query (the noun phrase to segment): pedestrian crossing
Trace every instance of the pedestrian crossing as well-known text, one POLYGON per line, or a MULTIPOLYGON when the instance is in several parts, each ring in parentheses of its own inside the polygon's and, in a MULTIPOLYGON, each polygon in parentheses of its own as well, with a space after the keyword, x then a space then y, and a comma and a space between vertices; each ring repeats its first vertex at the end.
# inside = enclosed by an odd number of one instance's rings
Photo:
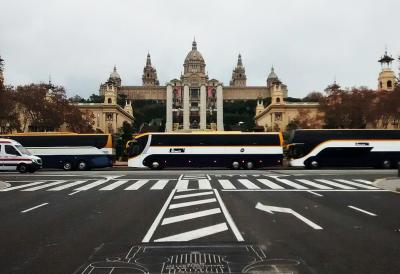
POLYGON ((223 179, 205 177, 192 179, 182 176, 177 179, 109 179, 93 180, 95 179, 79 180, 42 180, 29 182, 25 181, 23 185, 15 181, 7 181, 12 186, 0 190, 0 193, 4 192, 19 191, 24 192, 47 191, 51 192, 66 191, 85 191, 92 190, 104 192, 111 191, 137 191, 141 190, 156 191, 176 189, 179 190, 209 190, 216 189, 226 191, 244 190, 249 191, 306 191, 310 190, 329 191, 355 191, 359 190, 370 191, 375 191, 382 190, 372 185, 371 181, 356 178, 352 179, 334 178, 325 179, 317 178, 302 178, 290 177, 280 178, 271 176, 270 178, 250 177, 246 179, 242 177, 223 179))

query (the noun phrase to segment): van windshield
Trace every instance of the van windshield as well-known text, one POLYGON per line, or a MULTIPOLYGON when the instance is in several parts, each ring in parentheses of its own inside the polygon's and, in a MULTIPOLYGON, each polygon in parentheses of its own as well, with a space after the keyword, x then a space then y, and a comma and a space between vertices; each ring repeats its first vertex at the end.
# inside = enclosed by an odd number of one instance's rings
POLYGON ((21 154, 28 155, 32 155, 26 148, 20 145, 15 145, 15 146, 21 154))

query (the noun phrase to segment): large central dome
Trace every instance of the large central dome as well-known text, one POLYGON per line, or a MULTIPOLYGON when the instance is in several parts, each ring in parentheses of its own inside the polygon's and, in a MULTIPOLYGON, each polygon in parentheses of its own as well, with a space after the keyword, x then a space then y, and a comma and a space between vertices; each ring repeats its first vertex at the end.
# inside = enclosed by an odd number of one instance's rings
POLYGON ((205 62, 201 54, 197 49, 197 45, 196 41, 193 41, 192 45, 192 49, 187 55, 184 62, 184 73, 185 75, 192 74, 205 74, 205 62))
POLYGON ((200 62, 204 63, 204 60, 201 54, 197 49, 197 45, 196 41, 193 41, 192 45, 192 49, 187 55, 184 63, 187 64, 192 62, 196 62, 196 63, 200 62))

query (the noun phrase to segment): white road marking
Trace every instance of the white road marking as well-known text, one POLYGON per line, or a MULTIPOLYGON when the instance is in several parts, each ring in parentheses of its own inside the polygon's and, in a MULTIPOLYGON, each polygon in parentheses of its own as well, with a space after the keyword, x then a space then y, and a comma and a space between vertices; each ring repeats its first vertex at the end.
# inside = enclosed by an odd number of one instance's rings
POLYGON ((323 197, 324 196, 320 194, 312 191, 310 191, 312 190, 306 191, 314 195, 319 197, 323 197))
POLYGON ((283 189, 285 188, 267 179, 257 179, 259 182, 272 189, 283 189))
POLYGON ((214 192, 217 199, 220 205, 222 211, 227 221, 237 240, 241 242, 241 241, 245 241, 244 240, 240 232, 234 222, 230 214, 222 200, 219 193, 215 188, 214 191, 214 192))
POLYGON ((354 187, 350 187, 350 186, 337 183, 329 180, 323 179, 315 179, 316 181, 326 184, 336 187, 343 189, 352 190, 356 189, 354 187))
POLYGON ((313 222, 295 211, 290 208, 278 207, 263 205, 262 203, 258 202, 255 208, 260 210, 265 211, 271 214, 274 214, 274 212, 288 213, 293 215, 297 218, 305 223, 314 229, 318 230, 322 230, 323 228, 313 222))
POLYGON ((176 199, 181 199, 185 198, 201 196, 213 194, 213 191, 209 191, 205 192, 195 193, 189 194, 177 195, 173 197, 174 201, 176 199))
MULTIPOLYGON (((274 190, 276 189, 232 189, 223 189, 220 191, 227 192, 304 192, 309 190, 307 189, 308 190, 290 189, 280 189, 274 190)), ((351 188, 353 189, 334 189, 328 190, 318 189, 318 192, 391 192, 390 190, 378 189, 374 190, 362 189, 357 189, 351 188)))
POLYGON ((38 205, 28 209, 21 211, 21 213, 25 213, 33 210, 46 205, 49 203, 44 203, 39 205, 38 205))
POLYGON ((169 207, 169 209, 172 209, 186 207, 190 206, 203 204, 212 203, 218 201, 214 198, 209 198, 211 199, 206 199, 193 201, 180 203, 175 204, 171 204, 169 207))
POLYGON ((250 181, 251 180, 245 179, 238 179, 238 181, 248 189, 260 189, 260 187, 259 187, 250 181))
POLYGON ((130 186, 124 189, 127 190, 137 190, 139 189, 149 181, 150 180, 145 179, 147 180, 139 180, 130 186))
POLYGON ((9 187, 4 189, 1 189, 0 192, 5 192, 14 190, 23 188, 31 186, 40 185, 38 184, 43 184, 46 182, 44 181, 38 181, 40 182, 35 182, 27 184, 17 186, 13 187, 9 187))
POLYGON ((162 224, 163 225, 179 222, 192 219, 199 218, 207 216, 221 213, 221 210, 218 208, 212 208, 214 209, 205 210, 192 213, 184 214, 182 215, 165 218, 163 219, 162 224))
POLYGON ((236 189, 236 187, 229 181, 231 180, 222 179, 220 179, 218 180, 221 185, 224 189, 236 189))
POLYGON ((82 191, 79 190, 74 192, 73 192, 67 195, 71 196, 76 194, 82 191))
POLYGON ((53 188, 46 190, 49 191, 58 191, 66 189, 70 187, 76 186, 77 185, 82 184, 88 181, 89 180, 80 180, 82 181, 77 181, 70 183, 66 184, 53 188))
POLYGON ((188 188, 188 186, 189 180, 178 180, 178 181, 175 188, 181 190, 187 190, 188 188))
POLYGON ((318 184, 306 179, 295 179, 298 181, 304 184, 309 185, 318 189, 331 189, 333 188, 324 185, 318 184))
POLYGON ((197 189, 177 189, 176 193, 177 192, 181 193, 184 192, 190 192, 197 191, 197 189))
POLYGON ((339 182, 354 186, 367 189, 378 189, 378 188, 371 186, 359 183, 356 183, 348 180, 342 179, 333 179, 339 182))
POLYGON ((199 179, 199 189, 212 189, 210 182, 208 179, 199 179))
POLYGON ((109 181, 110 180, 106 179, 104 180, 99 180, 89 184, 83 186, 75 189, 77 191, 85 191, 98 186, 105 183, 109 181))
POLYGON ((285 184, 290 186, 296 189, 308 189, 308 187, 301 185, 298 184, 287 179, 274 178, 278 181, 285 184))
POLYGON ((160 179, 162 180, 158 180, 151 188, 151 190, 160 190, 164 189, 167 184, 169 181, 169 179, 160 179))
POLYGON ((352 179, 355 181, 363 183, 370 185, 372 185, 372 182, 367 180, 361 179, 352 179))
POLYGON ((111 184, 99 189, 101 191, 106 191, 113 190, 118 187, 128 182, 130 180, 119 180, 111 184))
POLYGON ((142 241, 143 242, 149 242, 155 231, 157 227, 160 222, 163 215, 167 209, 169 204, 171 201, 176 191, 176 189, 173 189, 170 194, 160 211, 153 223, 146 234, 142 241))
POLYGON ((373 213, 359 208, 352 206, 349 205, 348 207, 353 209, 364 213, 371 216, 377 216, 377 215, 373 213))
POLYGON ((167 237, 161 238, 154 241, 156 242, 173 242, 188 241, 200 238, 211 235, 228 230, 226 223, 221 223, 219 224, 210 226, 190 231, 182 233, 167 237))
POLYGON ((34 191, 49 187, 56 185, 57 185, 67 182, 65 181, 57 181, 50 183, 33 187, 31 188, 20 190, 23 191, 34 191))

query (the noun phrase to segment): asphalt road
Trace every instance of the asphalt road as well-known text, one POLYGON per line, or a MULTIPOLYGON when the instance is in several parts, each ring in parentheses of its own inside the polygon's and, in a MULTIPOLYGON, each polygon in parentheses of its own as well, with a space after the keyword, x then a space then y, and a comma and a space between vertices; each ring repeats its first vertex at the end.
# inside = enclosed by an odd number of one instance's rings
POLYGON ((400 273, 400 195, 376 188, 372 183, 376 179, 396 176, 396 170, 272 170, 242 171, 220 170, 197 170, 130 171, 123 169, 86 172, 40 171, 34 174, 0 173, 0 181, 8 183, 9 187, 0 190, 0 273, 232 273, 400 273))

